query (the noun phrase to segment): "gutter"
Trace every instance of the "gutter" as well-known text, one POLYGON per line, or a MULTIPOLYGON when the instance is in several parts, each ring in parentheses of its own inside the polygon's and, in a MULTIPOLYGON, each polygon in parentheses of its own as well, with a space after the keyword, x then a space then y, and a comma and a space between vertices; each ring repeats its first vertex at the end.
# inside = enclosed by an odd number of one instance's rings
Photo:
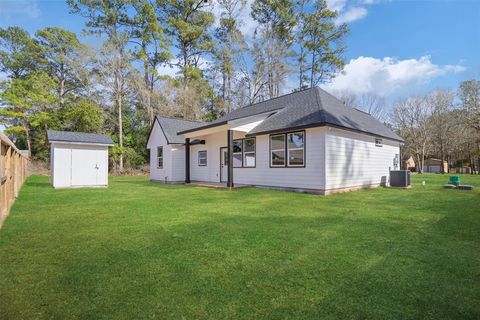
POLYGON ((322 123, 317 123, 313 124, 300 126, 284 128, 282 129, 268 130, 260 132, 251 133, 247 133, 245 137, 254 137, 260 135, 279 133, 295 130, 313 128, 326 126, 340 129, 353 132, 360 133, 376 137, 378 137, 398 142, 402 143, 406 142, 402 139, 397 139, 395 138, 364 131, 336 125, 324 122, 320 122, 322 123))

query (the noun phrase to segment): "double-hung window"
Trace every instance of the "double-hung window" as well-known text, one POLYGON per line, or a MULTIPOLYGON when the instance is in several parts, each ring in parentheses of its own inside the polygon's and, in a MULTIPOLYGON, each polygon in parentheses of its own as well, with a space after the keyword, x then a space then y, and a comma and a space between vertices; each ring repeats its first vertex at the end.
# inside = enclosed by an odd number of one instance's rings
POLYGON ((301 131, 288 133, 276 134, 270 136, 270 167, 305 167, 305 132, 301 131))
POLYGON ((163 146, 158 146, 157 149, 157 167, 158 169, 162 169, 163 167, 163 146))
POLYGON ((271 166, 274 167, 284 167, 285 165, 285 134, 280 134, 278 135, 273 135, 270 137, 271 159, 271 166))
POLYGON ((205 150, 200 150, 202 151, 198 151, 198 166, 207 166, 207 151, 205 150))
POLYGON ((305 151, 304 146, 304 137, 305 133, 303 131, 299 132, 287 133, 287 148, 288 158, 287 156, 288 161, 287 165, 292 167, 297 166, 304 166, 305 151))
POLYGON ((256 143, 255 138, 249 138, 243 140, 243 151, 244 157, 243 166, 246 167, 255 167, 256 157, 256 143))
POLYGON ((240 138, 240 140, 234 140, 233 143, 233 167, 242 167, 243 149, 243 142, 240 138))

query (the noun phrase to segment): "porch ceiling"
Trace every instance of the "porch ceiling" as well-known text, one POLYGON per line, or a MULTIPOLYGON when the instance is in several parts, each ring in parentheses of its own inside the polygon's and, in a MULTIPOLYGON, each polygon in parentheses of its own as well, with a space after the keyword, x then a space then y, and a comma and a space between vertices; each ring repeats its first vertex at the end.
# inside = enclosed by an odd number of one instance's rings
POLYGON ((230 129, 230 130, 242 132, 246 133, 253 129, 261 123, 268 117, 272 114, 269 112, 265 113, 243 118, 239 119, 231 120, 223 124, 218 125, 210 127, 198 128, 200 129, 192 132, 188 132, 183 134, 185 138, 197 138, 202 136, 219 132, 223 132, 230 129))

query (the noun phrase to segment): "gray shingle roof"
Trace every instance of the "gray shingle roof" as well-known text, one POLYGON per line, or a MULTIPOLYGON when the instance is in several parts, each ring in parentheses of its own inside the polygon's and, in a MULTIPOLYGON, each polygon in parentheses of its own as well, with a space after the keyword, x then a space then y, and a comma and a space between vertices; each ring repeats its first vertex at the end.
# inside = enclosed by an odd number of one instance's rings
POLYGON ((197 121, 186 120, 178 118, 167 117, 161 116, 157 116, 156 118, 158 122, 166 137, 168 143, 174 144, 176 143, 181 144, 185 142, 185 139, 181 136, 177 134, 178 132, 196 128, 201 126, 205 124, 205 123, 197 121))
MULTIPOLYGON (((228 121, 236 119, 264 113, 272 112, 272 114, 260 124, 249 132, 248 135, 255 135, 316 126, 329 125, 400 141, 404 140, 376 119, 367 113, 345 106, 344 103, 320 88, 316 87, 309 89, 303 90, 237 109, 222 117, 217 120, 195 129, 199 129, 211 127, 227 123, 228 121)), ((196 130, 185 130, 187 132, 196 130)))
POLYGON ((112 140, 109 136, 102 134, 75 132, 62 131, 48 130, 47 133, 49 142, 57 141, 64 142, 89 143, 110 145, 114 144, 112 140))
POLYGON ((318 125, 330 125, 375 135, 400 141, 404 140, 379 121, 367 113, 346 106, 339 100, 322 89, 317 87, 296 93, 296 102, 284 108, 268 118, 247 134, 251 135, 286 130, 294 128, 303 128, 318 125))

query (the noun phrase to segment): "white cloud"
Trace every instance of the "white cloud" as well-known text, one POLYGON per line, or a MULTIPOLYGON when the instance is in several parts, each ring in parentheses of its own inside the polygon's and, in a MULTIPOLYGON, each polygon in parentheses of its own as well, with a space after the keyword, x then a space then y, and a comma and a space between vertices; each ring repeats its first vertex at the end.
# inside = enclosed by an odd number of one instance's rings
POLYGON ((363 18, 366 17, 367 13, 367 9, 366 9, 362 7, 352 7, 341 13, 336 20, 336 24, 349 23, 363 18))
POLYGON ((0 14, 4 17, 9 17, 23 15, 32 18, 36 18, 40 16, 41 12, 38 6, 38 2, 35 0, 0 0, 0 14))
POLYGON ((424 56, 417 59, 412 59, 400 60, 390 57, 386 57, 382 59, 361 56, 353 59, 347 64, 342 72, 328 84, 324 86, 325 90, 339 91, 347 90, 357 94, 370 93, 375 93, 382 96, 388 95, 398 91, 412 89, 421 84, 426 84, 435 78, 443 76, 449 73, 457 73, 466 70, 462 65, 437 65, 431 62, 431 56, 424 56))
POLYGON ((346 0, 327 0, 327 5, 330 10, 339 11, 339 12, 344 8, 346 4, 346 0))

